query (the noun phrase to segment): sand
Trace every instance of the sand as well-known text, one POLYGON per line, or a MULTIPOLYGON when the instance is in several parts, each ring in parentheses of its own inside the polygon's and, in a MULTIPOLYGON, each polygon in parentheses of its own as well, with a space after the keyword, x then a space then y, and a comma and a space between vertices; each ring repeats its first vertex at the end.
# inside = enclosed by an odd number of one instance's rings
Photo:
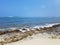
MULTIPOLYGON (((0 45, 60 45, 60 31, 60 27, 59 28, 55 26, 60 26, 59 24, 52 27, 46 27, 48 28, 44 27, 43 29, 39 29, 35 28, 34 30, 26 31, 27 32, 22 32, 18 30, 16 31, 17 30, 9 31, 6 33, 4 31, 4 33, 0 35, 0 40, 1 38, 0 43, 0 45)), ((24 30, 25 30, 25 29, 24 28, 24 30)))
POLYGON ((31 39, 33 40, 28 40, 27 42, 27 40, 23 42, 22 42, 19 41, 14 43, 8 44, 5 45, 60 45, 60 40, 58 39, 31 39))
MULTIPOLYGON (((60 45, 60 39, 56 39, 48 38, 50 35, 49 35, 45 33, 46 34, 37 34, 29 37, 23 40, 11 43, 4 44, 7 45, 60 45), (45 36, 44 37, 44 35, 45 35, 45 36)), ((51 36, 52 36, 53 35, 51 35, 51 36)))

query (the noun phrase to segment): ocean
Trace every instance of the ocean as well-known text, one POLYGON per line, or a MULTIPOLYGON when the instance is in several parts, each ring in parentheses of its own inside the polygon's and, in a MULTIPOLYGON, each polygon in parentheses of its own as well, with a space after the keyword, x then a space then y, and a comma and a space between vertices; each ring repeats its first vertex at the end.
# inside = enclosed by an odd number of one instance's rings
POLYGON ((32 27, 38 25, 42 25, 54 23, 60 23, 60 17, 49 17, 51 18, 45 17, 28 17, 30 18, 24 17, 25 18, 17 17, 0 17, 0 28, 9 28, 16 27, 14 28, 27 27, 32 27))

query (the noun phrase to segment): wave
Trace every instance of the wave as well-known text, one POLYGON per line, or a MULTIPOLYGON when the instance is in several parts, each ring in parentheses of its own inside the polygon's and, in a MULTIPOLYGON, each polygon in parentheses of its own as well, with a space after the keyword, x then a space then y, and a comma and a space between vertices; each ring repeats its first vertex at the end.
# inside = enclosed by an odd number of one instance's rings
POLYGON ((41 25, 33 27, 34 28, 38 28, 38 29, 46 27, 47 28, 48 27, 52 27, 56 25, 60 25, 60 23, 51 23, 53 24, 49 24, 41 25))
POLYGON ((10 28, 4 29, 0 29, 0 34, 2 34, 14 32, 23 32, 23 33, 28 31, 35 30, 46 30, 52 28, 54 28, 60 26, 60 23, 52 23, 54 24, 50 24, 40 25, 28 28, 24 27, 20 28, 10 28))

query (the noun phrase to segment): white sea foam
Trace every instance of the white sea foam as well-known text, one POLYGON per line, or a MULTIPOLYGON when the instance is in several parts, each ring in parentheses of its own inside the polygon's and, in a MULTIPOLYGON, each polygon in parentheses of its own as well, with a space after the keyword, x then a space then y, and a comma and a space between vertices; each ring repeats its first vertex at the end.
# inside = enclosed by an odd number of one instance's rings
POLYGON ((21 30, 20 28, 20 31, 24 32, 32 30, 34 30, 46 27, 46 28, 51 27, 55 25, 59 25, 60 23, 51 23, 53 24, 49 24, 41 25, 35 26, 31 28, 23 28, 23 26, 21 30), (26 30, 23 30, 24 29, 26 30))
POLYGON ((30 31, 30 29, 28 28, 23 28, 26 30, 20 29, 18 29, 22 32, 30 31))
POLYGON ((24 32, 26 32, 26 30, 19 29, 19 31, 24 32))
POLYGON ((51 24, 47 24, 38 26, 32 27, 35 28, 39 29, 42 28, 47 27, 51 27, 55 25, 59 25, 60 23, 55 23, 51 24))
POLYGON ((59 25, 60 23, 51 23, 53 24, 48 24, 35 26, 31 28, 22 28, 24 27, 20 28, 20 29, 15 27, 14 29, 14 27, 5 29, 0 29, 0 31, 4 31, 11 30, 16 30, 17 29, 21 31, 22 32, 24 32, 32 30, 40 29, 46 27, 46 28, 51 27, 55 25, 59 25))
POLYGON ((11 30, 16 30, 18 28, 11 27, 13 28, 7 28, 11 30))

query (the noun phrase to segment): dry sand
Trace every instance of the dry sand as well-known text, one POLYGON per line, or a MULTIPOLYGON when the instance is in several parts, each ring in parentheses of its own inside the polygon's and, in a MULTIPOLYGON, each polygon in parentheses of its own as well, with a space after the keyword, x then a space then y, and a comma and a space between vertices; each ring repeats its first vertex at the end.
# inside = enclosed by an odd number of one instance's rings
POLYGON ((33 40, 28 40, 27 42, 27 40, 23 42, 22 42, 19 41, 14 43, 8 44, 5 45, 60 45, 60 40, 58 39, 31 39, 33 40))
POLYGON ((47 37, 51 37, 45 33, 46 34, 37 34, 27 38, 28 39, 24 39, 24 40, 11 43, 4 44, 7 45, 60 45, 60 39, 55 39, 49 38, 47 37), (45 36, 44 37, 44 35, 45 35, 45 36))

